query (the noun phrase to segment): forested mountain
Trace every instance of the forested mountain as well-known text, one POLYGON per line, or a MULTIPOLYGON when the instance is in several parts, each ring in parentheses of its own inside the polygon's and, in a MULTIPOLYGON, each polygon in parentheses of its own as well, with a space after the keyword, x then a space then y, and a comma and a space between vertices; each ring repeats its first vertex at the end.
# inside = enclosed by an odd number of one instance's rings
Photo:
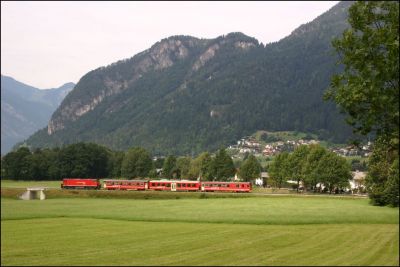
POLYGON ((251 134, 258 130, 278 131, 282 130, 316 133, 321 138, 343 143, 352 133, 333 103, 323 102, 322 95, 329 85, 331 75, 341 67, 336 65, 336 54, 331 45, 332 38, 340 35, 347 26, 347 11, 352 2, 341 2, 311 22, 301 26, 284 39, 264 46, 255 39, 240 33, 232 33, 213 39, 200 39, 188 36, 173 36, 162 40, 147 50, 132 57, 92 71, 83 76, 52 116, 47 128, 41 130, 29 138, 28 144, 34 147, 52 146, 73 143, 80 141, 93 141, 117 149, 126 149, 133 146, 141 146, 156 154, 187 154, 216 149, 234 142, 243 136, 251 134))
POLYGON ((1 75, 1 155, 5 154, 17 143, 27 138, 35 132, 45 126, 48 122, 51 116, 68 92, 72 90, 75 84, 73 83, 67 83, 58 88, 42 90, 17 81, 10 77, 1 75))

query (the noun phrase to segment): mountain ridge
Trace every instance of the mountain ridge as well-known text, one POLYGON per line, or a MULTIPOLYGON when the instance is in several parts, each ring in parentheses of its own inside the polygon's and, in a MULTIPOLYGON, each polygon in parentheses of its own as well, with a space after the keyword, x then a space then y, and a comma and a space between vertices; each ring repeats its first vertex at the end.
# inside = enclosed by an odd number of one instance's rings
POLYGON ((156 43, 150 48, 132 57, 89 72, 83 77, 54 113, 47 127, 29 138, 28 143, 33 146, 52 146, 84 141, 92 141, 110 146, 115 149, 126 149, 131 146, 142 146, 156 153, 195 153, 220 147, 258 130, 295 130, 313 132, 326 139, 346 139, 351 133, 334 104, 323 102, 322 97, 324 90, 329 86, 330 76, 341 68, 335 65, 336 60, 330 43, 332 38, 339 35, 346 27, 347 9, 351 3, 341 2, 314 20, 299 27, 280 41, 262 46, 257 40, 242 33, 231 33, 212 39, 202 39, 182 35, 166 38, 156 43))
POLYGON ((18 81, 9 76, 1 75, 1 154, 7 153, 17 143, 22 141, 27 138, 36 131, 47 124, 50 117, 67 93, 73 89, 74 83, 66 83, 57 88, 44 89, 40 89, 18 81))

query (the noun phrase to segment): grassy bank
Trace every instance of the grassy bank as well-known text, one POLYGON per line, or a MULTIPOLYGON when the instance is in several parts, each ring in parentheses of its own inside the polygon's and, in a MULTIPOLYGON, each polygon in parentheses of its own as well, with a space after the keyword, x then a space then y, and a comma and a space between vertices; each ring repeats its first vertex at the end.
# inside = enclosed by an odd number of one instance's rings
POLYGON ((1 188, 18 188, 37 187, 45 187, 60 188, 62 181, 24 181, 6 180, 1 180, 1 188))

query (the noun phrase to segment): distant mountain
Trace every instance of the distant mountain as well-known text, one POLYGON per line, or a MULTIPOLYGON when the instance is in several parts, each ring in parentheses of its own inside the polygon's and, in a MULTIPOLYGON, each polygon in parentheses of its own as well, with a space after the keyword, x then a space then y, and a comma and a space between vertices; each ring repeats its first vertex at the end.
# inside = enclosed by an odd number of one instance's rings
POLYGON ((52 114, 56 109, 67 94, 72 90, 75 85, 74 83, 67 83, 58 88, 42 90, 17 81, 10 77, 1 75, 1 154, 3 155, 11 150, 15 144, 24 140, 38 130, 44 127, 48 122, 52 114))
POLYGON ((351 134, 351 129, 346 124, 333 103, 324 102, 322 97, 330 82, 330 77, 341 68, 335 64, 337 55, 331 45, 332 38, 340 35, 347 26, 347 11, 352 2, 341 2, 308 24, 302 25, 285 38, 277 42, 264 46, 255 39, 240 33, 232 33, 213 39, 200 39, 188 36, 174 36, 161 40, 148 49, 132 57, 92 71, 83 76, 73 90, 64 100, 52 116, 48 126, 29 138, 27 142, 33 147, 53 146, 84 141, 91 141, 106 145, 114 149, 126 149, 133 146, 142 146, 156 154, 192 154, 207 150, 213 150, 232 143, 242 137, 260 130, 275 131, 298 131, 314 133, 322 139, 343 143, 351 134))

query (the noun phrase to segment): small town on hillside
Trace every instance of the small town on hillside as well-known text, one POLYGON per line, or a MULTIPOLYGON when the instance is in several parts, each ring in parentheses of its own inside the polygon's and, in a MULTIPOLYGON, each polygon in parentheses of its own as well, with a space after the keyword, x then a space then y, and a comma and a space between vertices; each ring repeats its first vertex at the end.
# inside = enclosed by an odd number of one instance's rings
MULTIPOLYGON (((285 151, 290 152, 300 145, 309 145, 318 144, 321 142, 313 139, 309 140, 302 140, 304 139, 294 140, 280 141, 268 143, 264 145, 252 136, 248 136, 238 140, 236 145, 230 145, 227 150, 235 151, 238 153, 235 155, 248 153, 257 156, 274 156, 285 151)), ((329 148, 328 149, 337 154, 344 157, 349 156, 356 156, 367 157, 371 154, 371 150, 372 142, 367 143, 359 148, 353 145, 349 145, 345 147, 334 146, 329 148)))

